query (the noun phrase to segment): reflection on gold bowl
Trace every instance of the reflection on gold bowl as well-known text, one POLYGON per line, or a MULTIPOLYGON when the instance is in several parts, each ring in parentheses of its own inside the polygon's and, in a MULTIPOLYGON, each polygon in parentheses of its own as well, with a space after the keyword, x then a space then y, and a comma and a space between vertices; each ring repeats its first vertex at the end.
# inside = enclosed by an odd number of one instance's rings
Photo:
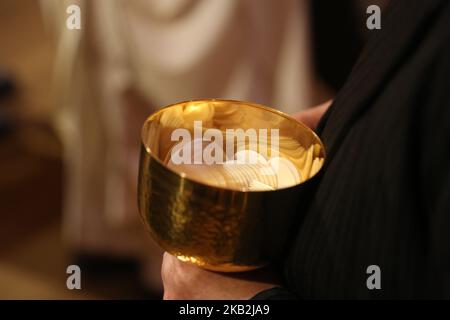
POLYGON ((258 104, 238 101, 212 99, 181 102, 162 109, 151 115, 143 125, 141 137, 142 141, 138 186, 139 210, 142 218, 156 242, 165 250, 183 261, 189 262, 210 270, 236 272, 254 269, 279 260, 289 247, 291 231, 299 226, 317 175, 324 163, 325 151, 322 143, 314 132, 301 123, 278 111, 258 104))

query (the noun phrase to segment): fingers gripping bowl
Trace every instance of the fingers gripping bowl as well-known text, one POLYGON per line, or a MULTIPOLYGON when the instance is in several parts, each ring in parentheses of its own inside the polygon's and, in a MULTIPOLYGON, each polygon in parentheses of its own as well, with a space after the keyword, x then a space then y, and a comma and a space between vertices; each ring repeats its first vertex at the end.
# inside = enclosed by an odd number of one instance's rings
POLYGON ((138 185, 138 201, 140 214, 151 235, 162 248, 180 259, 210 270, 233 272, 251 270, 278 260, 289 246, 289 234, 300 222, 314 181, 324 163, 325 151, 322 143, 312 130, 283 113, 261 105, 246 102, 213 99, 182 102, 164 108, 151 115, 144 123, 141 136, 142 141, 138 185))

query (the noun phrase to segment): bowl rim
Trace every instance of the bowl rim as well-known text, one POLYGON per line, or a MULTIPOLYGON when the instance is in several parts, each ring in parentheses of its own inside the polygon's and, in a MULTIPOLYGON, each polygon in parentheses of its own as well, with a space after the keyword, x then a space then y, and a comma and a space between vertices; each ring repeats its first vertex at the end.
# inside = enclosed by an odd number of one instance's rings
POLYGON ((146 154, 149 156, 166 170, 176 175, 179 179, 188 181, 190 183, 201 186, 205 186, 219 190, 223 190, 246 194, 254 194, 279 191, 298 187, 306 183, 315 177, 318 176, 324 167, 327 157, 325 148, 323 143, 319 136, 310 128, 300 121, 287 114, 272 107, 252 102, 241 100, 214 98, 205 98, 203 99, 196 99, 186 100, 170 104, 163 107, 152 113, 147 117, 142 126, 140 137, 142 149, 145 150, 146 154), (249 190, 245 191, 226 187, 221 187, 203 182, 191 177, 189 177, 184 173, 173 170, 166 165, 148 148, 144 142, 144 130, 149 122, 153 121, 153 118, 167 109, 182 104, 190 103, 193 102, 224 102, 242 104, 261 109, 278 115, 296 123, 308 131, 319 143, 323 151, 324 162, 320 168, 315 174, 304 181, 288 187, 280 188, 273 190, 249 190))

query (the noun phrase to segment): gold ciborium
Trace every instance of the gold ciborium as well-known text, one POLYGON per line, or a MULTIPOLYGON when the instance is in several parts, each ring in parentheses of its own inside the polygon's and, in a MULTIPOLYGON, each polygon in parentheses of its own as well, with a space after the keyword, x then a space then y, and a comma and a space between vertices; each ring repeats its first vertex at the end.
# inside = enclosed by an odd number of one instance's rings
POLYGON ((289 248, 290 236, 298 228, 309 199, 309 194, 325 159, 324 145, 312 130, 284 113, 258 104, 238 101, 212 99, 181 102, 164 108, 149 116, 143 126, 141 136, 142 141, 138 185, 138 201, 140 214, 155 241, 165 250, 180 259, 210 270, 232 272, 251 270, 279 260, 289 248))

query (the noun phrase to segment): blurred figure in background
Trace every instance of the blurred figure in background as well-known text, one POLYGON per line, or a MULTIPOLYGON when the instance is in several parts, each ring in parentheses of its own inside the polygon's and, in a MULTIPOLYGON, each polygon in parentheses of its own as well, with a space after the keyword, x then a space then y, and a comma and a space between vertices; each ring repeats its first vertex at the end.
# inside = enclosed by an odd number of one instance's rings
POLYGON ((140 224, 136 204, 136 182, 140 135, 140 129, 145 118, 159 107, 183 100, 211 97, 247 100, 277 107, 284 112, 293 113, 328 98, 326 91, 315 77, 310 50, 308 7, 307 1, 200 0, 137 0, 131 1, 115 0, 77 1, 41 0, 45 16, 58 41, 55 88, 58 110, 55 120, 65 147, 65 197, 64 224, 65 236, 75 253, 136 257, 145 261, 145 273, 148 285, 154 288, 160 287, 161 252, 151 241, 140 224), (75 3, 79 5, 82 15, 82 30, 70 30, 65 27, 67 6, 75 3))

